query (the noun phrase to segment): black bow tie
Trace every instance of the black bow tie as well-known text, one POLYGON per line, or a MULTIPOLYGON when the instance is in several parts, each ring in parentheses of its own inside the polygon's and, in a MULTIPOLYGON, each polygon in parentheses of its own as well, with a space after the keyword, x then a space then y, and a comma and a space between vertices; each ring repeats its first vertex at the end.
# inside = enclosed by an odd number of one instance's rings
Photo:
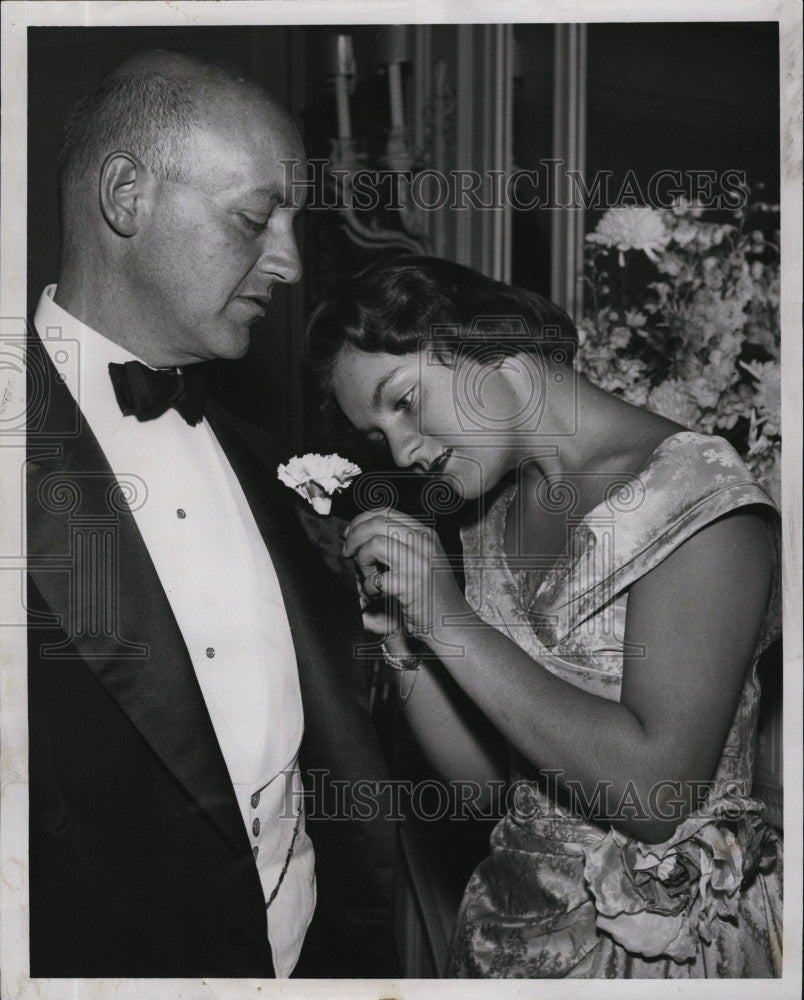
POLYGON ((108 367, 117 401, 124 416, 135 415, 141 422, 159 417, 171 407, 175 408, 188 424, 195 425, 201 420, 206 389, 206 374, 196 365, 179 370, 175 368, 154 370, 137 361, 132 361, 122 364, 110 363, 108 367))

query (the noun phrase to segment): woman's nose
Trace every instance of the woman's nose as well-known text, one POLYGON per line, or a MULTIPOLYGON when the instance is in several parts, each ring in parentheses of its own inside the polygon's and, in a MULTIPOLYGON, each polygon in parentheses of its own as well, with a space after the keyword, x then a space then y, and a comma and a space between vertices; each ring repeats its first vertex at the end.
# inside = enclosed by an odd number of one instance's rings
POLYGON ((416 434, 409 434, 389 435, 389 444, 394 462, 399 468, 406 468, 413 465, 421 445, 421 438, 416 434))

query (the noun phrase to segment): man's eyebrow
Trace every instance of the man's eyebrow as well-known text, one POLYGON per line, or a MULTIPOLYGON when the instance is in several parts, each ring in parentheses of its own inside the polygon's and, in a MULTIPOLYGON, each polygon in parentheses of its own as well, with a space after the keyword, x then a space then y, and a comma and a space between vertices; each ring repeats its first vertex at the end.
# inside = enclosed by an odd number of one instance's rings
MULTIPOLYGON (((275 185, 268 187, 262 187, 251 189, 246 195, 261 196, 267 196, 273 200, 277 205, 289 205, 285 198, 286 190, 280 185, 275 185)), ((299 215, 303 210, 306 204, 306 192, 303 198, 292 206, 295 215, 299 215)))
POLYGON ((380 406, 382 394, 386 386, 402 368, 402 366, 398 366, 387 372, 377 383, 372 398, 372 407, 377 408, 380 406))

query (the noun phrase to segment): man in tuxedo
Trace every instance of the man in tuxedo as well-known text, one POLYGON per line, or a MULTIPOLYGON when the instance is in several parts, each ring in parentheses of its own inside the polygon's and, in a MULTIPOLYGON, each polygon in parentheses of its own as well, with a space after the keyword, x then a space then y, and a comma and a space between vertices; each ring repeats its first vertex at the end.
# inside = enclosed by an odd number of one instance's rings
POLYGON ((244 355, 254 321, 265 313, 272 294, 301 276, 294 225, 302 206, 282 161, 304 161, 303 147, 288 113, 253 85, 182 55, 148 51, 126 61, 73 110, 66 124, 60 159, 62 262, 58 282, 43 291, 28 344, 28 534, 31 976, 42 977, 350 976, 394 974, 388 922, 393 836, 388 824, 350 819, 348 791, 357 779, 383 779, 385 770, 362 694, 362 664, 352 655, 360 621, 355 594, 339 588, 300 529, 294 494, 276 481, 277 456, 262 434, 205 399, 198 362, 244 355), (340 787, 341 817, 330 820, 327 788, 340 787), (303 791, 303 771, 317 773, 318 799, 303 791))

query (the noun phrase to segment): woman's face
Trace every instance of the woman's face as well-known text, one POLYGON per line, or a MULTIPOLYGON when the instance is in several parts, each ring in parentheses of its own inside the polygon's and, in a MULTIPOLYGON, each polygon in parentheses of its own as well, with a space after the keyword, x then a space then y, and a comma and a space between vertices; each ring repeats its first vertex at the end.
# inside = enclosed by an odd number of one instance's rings
POLYGON ((522 388, 535 380, 523 378, 531 368, 524 355, 509 356, 498 366, 485 365, 468 358, 452 357, 447 364, 426 347, 405 355, 366 353, 347 347, 342 349, 333 370, 332 385, 338 404, 355 428, 373 440, 386 439, 396 465, 419 473, 438 472, 448 476, 466 500, 474 498, 493 488, 506 473, 517 466, 522 431, 528 426, 533 431, 534 393, 522 388))

